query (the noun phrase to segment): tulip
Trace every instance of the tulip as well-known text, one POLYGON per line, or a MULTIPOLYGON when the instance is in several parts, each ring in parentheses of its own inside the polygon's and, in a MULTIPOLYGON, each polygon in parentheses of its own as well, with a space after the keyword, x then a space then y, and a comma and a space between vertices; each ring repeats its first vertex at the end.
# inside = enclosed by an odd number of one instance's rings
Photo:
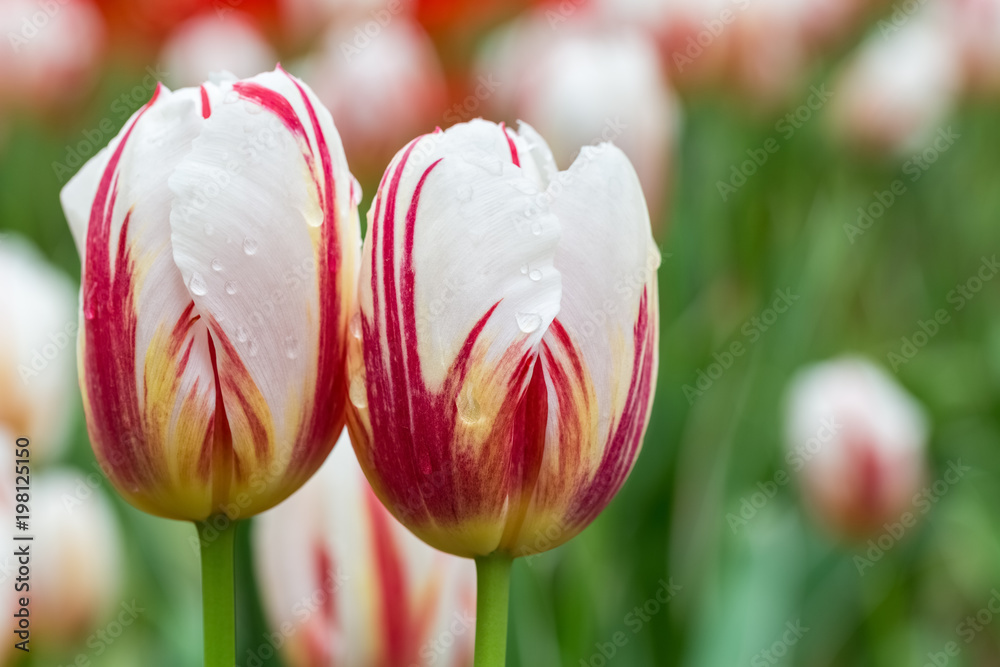
POLYGON ((471 665, 475 602, 475 571, 472 562, 439 552, 417 539, 391 516, 375 496, 363 474, 345 433, 318 473, 287 501, 256 518, 253 538, 256 568, 270 628, 281 637, 282 657, 290 667, 350 667, 428 665, 447 667, 471 665))
MULTIPOLYGON (((62 192, 63 205, 82 259, 82 312, 79 337, 80 377, 89 434, 98 460, 121 495, 138 508, 160 516, 198 522, 202 535, 204 582, 231 584, 232 522, 275 506, 307 480, 325 459, 343 426, 346 389, 344 368, 349 307, 354 290, 359 234, 355 205, 360 194, 350 174, 332 118, 306 86, 280 69, 245 80, 221 79, 175 93, 160 87, 149 104, 135 114, 112 144, 84 166, 62 192)), ((232 628, 213 629, 206 623, 206 636, 228 634, 232 628)), ((231 656, 220 656, 209 663, 233 665, 231 656)))
POLYGON ((37 250, 26 241, 15 235, 0 236, 0 283, 6 287, 0 293, 0 321, 6 323, 0 329, 0 422, 19 437, 30 437, 33 443, 33 465, 56 459, 65 447, 71 423, 70 415, 76 400, 74 343, 77 330, 76 288, 65 275, 47 263, 37 250))
POLYGON ((92 488, 79 473, 65 469, 32 475, 30 532, 34 534, 32 565, 31 608, 33 638, 45 645, 56 644, 69 648, 80 643, 99 626, 118 603, 122 580, 122 539, 110 504, 100 488, 92 488))
POLYGON ((993 96, 1000 94, 1000 3, 996 0, 963 0, 948 3, 949 17, 949 28, 960 49, 966 81, 971 93, 993 96))
POLYGON ((485 53, 479 67, 485 77, 495 74, 497 81, 510 82, 487 101, 500 114, 525 120, 546 138, 559 165, 569 165, 581 146, 599 140, 612 140, 625 152, 637 171, 656 227, 661 216, 679 124, 680 108, 664 76, 655 44, 644 33, 630 29, 611 30, 584 20, 567 19, 554 34, 542 13, 512 26, 499 40, 501 46, 485 53))
POLYGON ((324 36, 322 47, 306 66, 303 77, 313 88, 319 98, 333 113, 343 134, 345 149, 352 157, 352 169, 375 183, 397 150, 416 134, 431 130, 440 123, 444 112, 445 82, 433 45, 418 24, 403 15, 388 23, 370 43, 361 48, 354 45, 356 35, 351 28, 338 26, 324 36))
POLYGON ((101 15, 90 0, 55 0, 47 3, 28 0, 4 0, 0 5, 0 30, 4 43, 0 51, 0 110, 6 105, 33 110, 67 102, 85 92, 94 79, 105 46, 105 27, 101 15))
POLYGON ((905 154, 921 148, 934 134, 957 102, 962 80, 960 57, 954 40, 933 8, 928 8, 894 32, 885 35, 874 33, 849 63, 834 88, 833 105, 835 127, 840 135, 861 147, 878 152, 905 154))
POLYGON ((624 153, 609 143, 584 148, 569 170, 559 173, 545 141, 525 123, 518 132, 478 119, 413 139, 389 165, 370 212, 359 283, 359 308, 349 355, 351 382, 348 424, 359 461, 377 495, 399 520, 433 548, 478 560, 479 569, 477 665, 488 656, 502 664, 506 619, 507 580, 511 558, 545 551, 569 540, 593 520, 622 486, 636 459, 648 419, 657 367, 657 295, 655 277, 659 261, 639 180, 624 153))
POLYGON ((789 461, 799 475, 802 493, 807 503, 823 524, 836 534, 849 538, 868 537, 882 530, 885 523, 898 521, 903 513, 913 509, 911 503, 925 476, 925 453, 928 426, 922 407, 882 369, 863 359, 846 357, 808 367, 797 374, 790 384, 787 395, 785 427, 789 461))
POLYGON ((184 86, 196 86, 213 72, 224 71, 230 72, 239 77, 246 77, 274 66, 276 59, 274 51, 250 17, 234 10, 222 16, 213 13, 201 15, 182 24, 169 36, 162 52, 160 59, 172 83, 184 86))

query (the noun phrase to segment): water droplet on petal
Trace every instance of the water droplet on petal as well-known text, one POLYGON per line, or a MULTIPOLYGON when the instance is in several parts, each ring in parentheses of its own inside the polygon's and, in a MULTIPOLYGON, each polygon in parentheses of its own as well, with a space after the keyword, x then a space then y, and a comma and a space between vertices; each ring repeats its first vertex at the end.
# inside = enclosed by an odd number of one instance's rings
POLYGON ((543 228, 542 224, 537 221, 532 223, 531 227, 531 231, 533 235, 538 236, 542 234, 543 228))
POLYGON ((516 315, 516 319, 519 329, 524 333, 531 333, 537 330, 541 325, 542 320, 540 315, 536 313, 524 313, 518 312, 516 315))
POLYGON ((258 245, 257 241, 249 237, 246 237, 243 243, 243 249, 245 253, 249 256, 255 255, 258 249, 258 245))
POLYGON ((318 206, 311 207, 305 214, 306 223, 312 227, 319 227, 324 223, 325 217, 324 213, 318 206))
POLYGON ((363 409, 367 407, 367 392, 364 378, 362 373, 356 373, 351 380, 349 390, 349 397, 353 405, 359 409, 363 409))
POLYGON ((91 320, 95 319, 97 306, 96 305, 95 293, 96 289, 93 283, 87 290, 84 300, 84 315, 87 320, 91 320))
POLYGON ((537 282, 542 279, 542 272, 537 269, 533 269, 529 274, 530 280, 537 282))
POLYGON ((243 327, 241 326, 237 328, 237 340, 242 343, 245 343, 249 338, 249 332, 243 327))
POLYGON ((205 223, 203 230, 206 236, 213 236, 215 229, 213 223, 205 223))
POLYGON ((293 360, 297 358, 298 354, 298 341, 295 336, 289 335, 284 339, 285 353, 288 359, 293 360))
POLYGON ((191 277, 188 286, 191 293, 197 296, 202 296, 207 294, 208 289, 207 284, 201 274, 197 272, 194 272, 191 277))
POLYGON ((247 100, 244 105, 245 110, 248 114, 255 115, 261 113, 262 109, 261 105, 247 100))
POLYGON ((529 272, 529 268, 527 264, 523 264, 520 268, 520 272, 524 275, 527 275, 529 272))
POLYGON ((362 335, 362 327, 360 313, 356 311, 350 321, 349 328, 351 335, 356 339, 361 339, 362 335))
POLYGON ((472 200, 473 194, 473 190, 471 186, 467 184, 463 184, 458 187, 457 192, 457 196, 460 201, 467 202, 472 200))
POLYGON ((224 96, 224 103, 229 104, 236 103, 239 99, 239 94, 232 90, 231 90, 224 96))
POLYGON ((227 281, 225 284, 225 290, 227 294, 232 295, 236 294, 237 290, 237 283, 234 281, 227 281))
POLYGON ((248 347, 248 352, 249 356, 254 357, 258 355, 259 347, 256 339, 250 339, 248 347))
POLYGON ((482 417, 482 411, 473 394, 471 384, 466 389, 461 390, 456 398, 456 406, 458 415, 461 420, 467 424, 474 424, 480 421, 482 417))
POLYGON ((213 270, 218 272, 223 270, 223 266, 221 260, 216 258, 211 261, 211 267, 213 270))
POLYGON ((354 206, 358 206, 362 200, 363 192, 360 184, 356 178, 352 176, 351 191, 351 204, 354 206))

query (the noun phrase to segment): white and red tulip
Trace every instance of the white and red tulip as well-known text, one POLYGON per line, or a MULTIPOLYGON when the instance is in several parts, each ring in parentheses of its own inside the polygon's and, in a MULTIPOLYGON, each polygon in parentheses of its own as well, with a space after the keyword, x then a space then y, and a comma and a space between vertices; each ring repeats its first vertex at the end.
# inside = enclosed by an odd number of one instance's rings
POLYGON ((0 237, 0 283, 6 287, 0 293, 0 320, 6 324, 0 328, 0 423, 18 437, 30 437, 33 444, 33 463, 55 459, 66 444, 73 406, 77 400, 75 386, 75 344, 78 322, 76 288, 65 275, 47 263, 37 250, 20 237, 11 234, 0 237))
POLYGON ((355 292, 359 235, 356 206, 358 195, 330 115, 306 86, 280 69, 245 80, 224 79, 173 92, 161 87, 109 145, 80 171, 63 190, 62 201, 83 262, 79 350, 80 377, 89 432, 97 458, 122 496, 142 510, 170 518, 199 521, 219 512, 241 519, 275 505, 306 481, 325 459, 343 426, 346 391, 344 366, 349 310, 355 292))
POLYGON ((903 513, 913 509, 912 502, 925 476, 925 453, 928 426, 923 410, 885 371, 862 359, 847 357, 819 364, 802 370, 792 381, 787 393, 785 429, 790 461, 799 474, 801 491, 810 507, 824 524, 836 533, 850 538, 865 537, 882 529, 884 523, 898 520, 903 513))
POLYGON ((303 77, 312 87, 318 97, 332 112, 342 133, 346 152, 352 156, 352 170, 375 183, 399 148, 415 135, 431 130, 441 122, 446 94, 444 77, 432 43, 419 24, 405 16, 398 16, 390 22, 361 49, 353 44, 356 37, 352 27, 338 25, 324 36, 322 47, 306 66, 303 77))
POLYGON ((91 487, 79 472, 63 469, 32 475, 31 528, 34 535, 30 597, 33 639, 48 645, 77 646, 104 621, 112 608, 117 604, 123 578, 122 538, 112 508, 101 489, 91 487))
POLYGON ((475 630, 476 578, 474 563, 437 551, 421 542, 393 518, 372 492, 345 434, 317 474, 289 499, 256 519, 254 534, 255 561, 265 608, 273 635, 281 637, 280 649, 289 667, 351 667, 423 665, 445 667, 470 667, 475 630))
POLYGON ((861 148, 875 152, 902 153, 920 149, 934 135, 958 101, 963 82, 961 58, 957 43, 937 7, 929 7, 912 17, 901 27, 887 34, 874 32, 848 64, 834 88, 833 107, 835 127, 839 134, 861 148))
POLYGON ((359 285, 359 309, 349 356, 352 379, 348 423, 359 460, 378 497, 400 521, 431 546, 466 558, 498 553, 517 557, 552 548, 576 535, 598 515, 622 486, 638 455, 650 411, 657 368, 658 317, 656 275, 659 259, 638 177, 624 153, 610 144, 584 147, 570 169, 560 173, 544 140, 526 124, 517 131, 478 119, 416 138, 400 151, 387 170, 370 212, 359 285))

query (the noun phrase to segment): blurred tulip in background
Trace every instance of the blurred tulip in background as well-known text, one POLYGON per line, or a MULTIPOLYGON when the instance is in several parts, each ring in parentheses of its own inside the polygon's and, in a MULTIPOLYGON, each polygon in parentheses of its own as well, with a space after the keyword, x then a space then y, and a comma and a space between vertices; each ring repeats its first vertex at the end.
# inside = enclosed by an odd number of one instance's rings
POLYGON ((898 521, 908 509, 915 515, 914 497, 925 479, 928 424, 922 407, 882 369, 861 358, 846 357, 805 368, 792 379, 786 399, 786 439, 792 466, 799 474, 801 493, 824 524, 836 534, 849 538, 867 537, 882 530, 885 523, 898 521))
POLYGON ((220 16, 214 13, 206 14, 191 19, 177 27, 171 34, 164 47, 159 61, 170 79, 167 83, 183 87, 198 86, 216 72, 227 71, 241 79, 275 67, 277 57, 269 43, 250 18, 235 11, 220 16))
POLYGON ((475 567, 473 562, 436 551, 419 540, 393 518, 376 497, 360 469, 346 431, 318 473, 287 501, 260 516, 254 527, 254 545, 257 573, 271 630, 283 639, 281 651, 288 667, 351 667, 423 665, 437 667, 470 667, 475 629, 475 567))

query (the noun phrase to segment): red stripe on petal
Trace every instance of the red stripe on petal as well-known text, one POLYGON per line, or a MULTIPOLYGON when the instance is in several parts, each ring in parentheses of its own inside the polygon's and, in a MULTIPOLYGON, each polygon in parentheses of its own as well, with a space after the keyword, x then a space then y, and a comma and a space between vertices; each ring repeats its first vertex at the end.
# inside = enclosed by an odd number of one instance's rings
POLYGON ((519 157, 515 142, 506 129, 504 122, 500 122, 500 127, 507 141, 511 155, 512 160, 514 165, 520 167, 519 157))
POLYGON ((203 84, 200 88, 201 99, 202 109, 202 117, 205 119, 209 118, 211 113, 211 107, 209 97, 206 89, 203 84))

